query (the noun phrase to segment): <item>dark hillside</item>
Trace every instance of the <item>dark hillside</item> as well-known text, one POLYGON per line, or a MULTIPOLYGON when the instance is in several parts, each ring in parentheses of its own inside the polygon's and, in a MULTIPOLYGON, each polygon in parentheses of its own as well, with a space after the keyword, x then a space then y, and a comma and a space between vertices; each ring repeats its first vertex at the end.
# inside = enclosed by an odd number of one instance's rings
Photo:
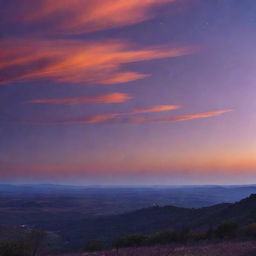
POLYGON ((151 233, 171 229, 196 228, 204 227, 208 228, 209 226, 208 221, 216 214, 217 214, 231 205, 229 204, 222 204, 214 206, 197 209, 189 209, 170 206, 160 207, 153 207, 140 210, 125 214, 84 220, 79 222, 74 222, 64 227, 62 231, 66 236, 66 237, 72 241, 72 244, 76 243, 80 245, 89 239, 98 239, 107 242, 124 235, 138 233, 151 233), (84 234, 82 237, 77 234, 84 234))
POLYGON ((103 217, 92 219, 87 219, 82 221, 70 223, 63 227, 62 232, 73 244, 80 245, 89 239, 99 239, 103 241, 108 242, 115 238, 129 234, 140 233, 151 233, 171 229, 178 229, 189 228, 195 230, 202 229, 206 229, 217 226, 225 221, 234 221, 241 225, 244 225, 256 221, 256 195, 251 195, 251 196, 236 203, 232 204, 223 204, 197 209, 189 209, 170 206, 145 208, 140 210, 125 214, 113 216, 103 217), (84 234, 82 236, 77 234, 84 234))

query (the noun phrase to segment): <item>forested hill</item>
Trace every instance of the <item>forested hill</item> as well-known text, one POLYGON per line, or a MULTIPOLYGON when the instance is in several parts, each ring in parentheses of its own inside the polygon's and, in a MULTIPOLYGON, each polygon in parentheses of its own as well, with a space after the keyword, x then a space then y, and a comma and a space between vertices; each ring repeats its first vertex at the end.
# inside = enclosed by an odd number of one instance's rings
POLYGON ((139 210, 124 214, 90 219, 86 219, 70 223, 62 227, 62 233, 74 244, 84 243, 85 240, 98 239, 104 241, 110 241, 118 237, 136 233, 151 233, 171 229, 179 229, 188 228, 194 230, 206 229, 214 227, 226 221, 231 221, 236 222, 240 225, 245 225, 256 221, 256 195, 252 194, 251 196, 236 203, 226 203, 213 206, 196 209, 192 208, 182 208, 171 206, 166 206, 162 207, 156 206, 139 210))

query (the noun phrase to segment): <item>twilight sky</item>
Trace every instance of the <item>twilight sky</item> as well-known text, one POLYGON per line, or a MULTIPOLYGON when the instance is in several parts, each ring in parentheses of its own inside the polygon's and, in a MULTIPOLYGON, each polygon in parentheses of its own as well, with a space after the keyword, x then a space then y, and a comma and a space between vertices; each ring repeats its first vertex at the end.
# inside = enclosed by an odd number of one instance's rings
POLYGON ((165 185, 200 184, 229 184, 256 183, 256 97, 256 57, 255 53, 256 37, 256 1, 252 0, 57 0, 0 0, 0 6, 0 150, 0 183, 43 183, 139 185, 161 184, 165 185))

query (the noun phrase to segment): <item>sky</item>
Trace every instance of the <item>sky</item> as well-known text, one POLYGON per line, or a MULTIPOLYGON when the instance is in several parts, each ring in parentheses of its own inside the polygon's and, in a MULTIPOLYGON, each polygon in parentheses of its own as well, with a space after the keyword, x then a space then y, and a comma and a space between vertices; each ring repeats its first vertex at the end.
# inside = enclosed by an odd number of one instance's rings
POLYGON ((256 87, 256 57, 255 53, 256 37, 256 2, 252 0, 44 0, 0 0, 0 183, 48 183, 90 185, 127 185, 256 184, 256 103, 255 99, 256 87))

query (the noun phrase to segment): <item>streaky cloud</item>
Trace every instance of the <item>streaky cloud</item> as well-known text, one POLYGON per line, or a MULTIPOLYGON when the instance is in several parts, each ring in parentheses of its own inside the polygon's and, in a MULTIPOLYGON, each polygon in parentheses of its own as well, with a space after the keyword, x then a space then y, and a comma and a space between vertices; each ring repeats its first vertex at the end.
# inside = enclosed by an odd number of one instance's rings
POLYGON ((61 33, 68 34, 80 34, 126 26, 138 23, 150 19, 155 16, 154 11, 156 7, 160 7, 178 1, 176 0, 93 0, 40 0, 24 0, 18 1, 17 5, 9 3, 7 6, 3 16, 4 23, 14 23, 18 26, 32 26, 40 27, 40 33, 51 34, 61 33))
POLYGON ((122 117, 124 116, 140 114, 147 113, 151 113, 168 111, 180 108, 182 106, 170 105, 164 105, 158 106, 143 109, 139 109, 128 112, 119 113, 103 114, 95 115, 91 116, 78 120, 59 121, 53 122, 32 122, 34 121, 29 122, 25 121, 26 122, 15 122, 16 124, 31 125, 61 125, 65 124, 69 125, 74 124, 95 124, 104 123, 121 124, 121 123, 125 124, 152 123, 156 123, 163 122, 165 123, 183 121, 197 119, 214 117, 234 111, 230 109, 205 112, 186 115, 175 116, 160 118, 135 117, 122 117))
POLYGON ((159 122, 167 122, 165 123, 172 122, 183 121, 196 119, 207 118, 218 116, 229 112, 231 112, 234 110, 228 109, 226 110, 221 110, 206 112, 191 114, 187 115, 175 116, 160 118, 143 118, 145 117, 140 118, 134 117, 136 118, 128 118, 117 120, 113 120, 114 122, 116 121, 120 123, 140 123, 159 122))
POLYGON ((148 75, 135 72, 128 72, 123 70, 123 64, 166 58, 172 58, 192 54, 198 51, 200 47, 195 45, 179 46, 174 48, 167 45, 162 45, 154 47, 137 47, 128 42, 119 40, 107 40, 99 42, 85 42, 82 40, 63 40, 18 39, 15 40, 7 39, 0 41, 0 47, 5 50, 0 52, 0 85, 5 85, 9 83, 23 81, 36 81, 40 80, 47 81, 52 81, 60 83, 79 83, 102 84, 113 84, 124 83, 147 77, 148 75))
POLYGON ((50 104, 65 104, 69 105, 80 104, 99 103, 123 103, 133 98, 129 95, 125 93, 109 93, 111 94, 106 94, 88 97, 65 98, 57 98, 39 99, 35 99, 24 102, 27 103, 31 103, 50 104))
POLYGON ((181 106, 179 105, 157 105, 159 106, 155 106, 147 108, 136 109, 132 111, 124 113, 127 115, 139 114, 148 113, 161 112, 173 110, 181 108, 181 106))
POLYGON ((147 113, 152 113, 169 111, 181 108, 181 106, 177 105, 158 105, 160 106, 156 106, 140 109, 135 109, 131 111, 118 113, 102 114, 95 115, 89 116, 85 118, 82 118, 78 120, 59 121, 53 122, 35 122, 31 121, 27 122, 28 121, 20 122, 13 122, 17 124, 32 125, 46 125, 67 124, 82 124, 103 123, 110 122, 116 119, 117 118, 124 116, 140 114, 147 113))

